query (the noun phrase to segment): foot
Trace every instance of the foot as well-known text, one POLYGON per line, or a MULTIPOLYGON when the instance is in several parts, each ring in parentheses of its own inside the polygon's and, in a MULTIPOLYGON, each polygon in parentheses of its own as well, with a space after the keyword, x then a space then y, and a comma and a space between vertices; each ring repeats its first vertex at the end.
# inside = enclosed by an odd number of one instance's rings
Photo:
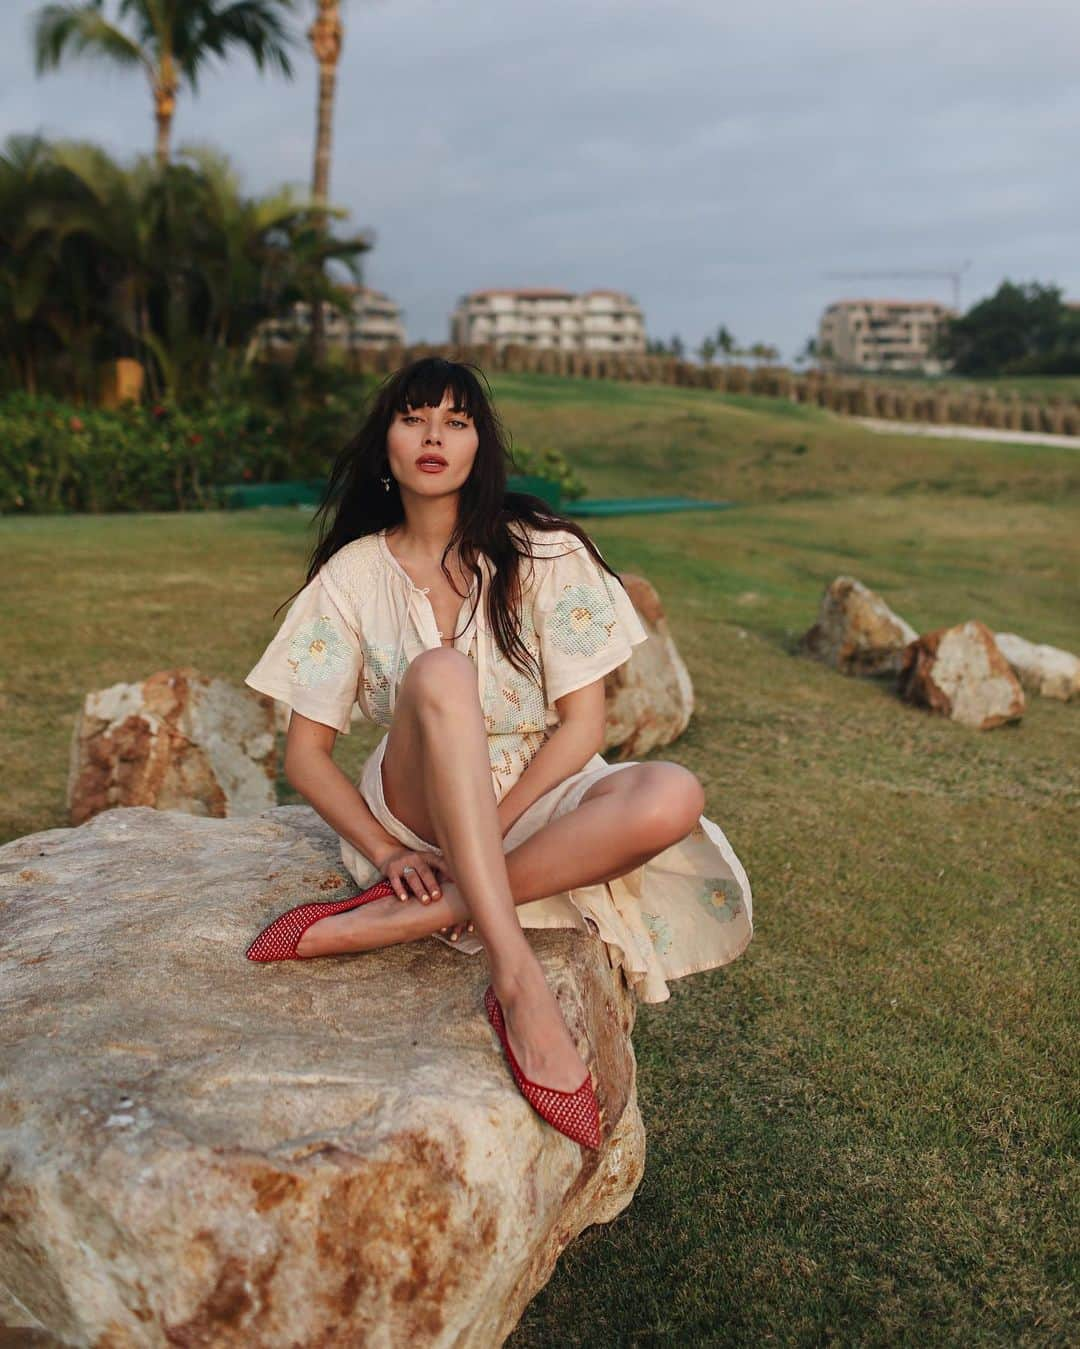
POLYGON ((493 984, 503 1010, 507 1036, 516 1059, 526 1077, 536 1083, 562 1091, 576 1091, 587 1075, 588 1069, 578 1052, 541 967, 535 957, 507 985, 493 984))
POLYGON ((468 922, 468 909, 454 885, 443 884, 442 899, 425 904, 418 900, 402 901, 395 896, 387 896, 363 905, 353 910, 320 919, 307 928, 296 947, 297 956, 301 958, 360 952, 419 938, 443 926, 468 922))

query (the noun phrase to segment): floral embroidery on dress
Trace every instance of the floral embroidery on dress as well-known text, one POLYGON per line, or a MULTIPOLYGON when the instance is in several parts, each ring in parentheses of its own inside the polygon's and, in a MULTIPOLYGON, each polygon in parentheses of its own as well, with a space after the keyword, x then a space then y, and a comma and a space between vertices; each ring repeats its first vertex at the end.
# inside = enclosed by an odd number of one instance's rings
POLYGON ((732 921, 742 909, 742 897, 738 882, 732 878, 705 877, 699 878, 702 887, 697 896, 699 902, 706 912, 719 921, 726 922, 732 921))
POLYGON ((293 682, 305 687, 313 687, 349 669, 351 658, 351 648, 329 615, 322 615, 309 620, 298 628, 289 641, 287 661, 293 682))
POLYGON ((529 765, 536 753, 547 737, 544 731, 521 733, 489 734, 487 738, 489 762, 493 775, 507 787, 513 783, 529 765))
POLYGON ((660 916, 641 909, 641 916, 657 954, 664 955, 671 949, 673 937, 671 927, 667 920, 660 916))
POLYGON ((384 725, 391 725, 390 694, 392 680, 395 688, 403 677, 409 663, 403 651, 399 656, 396 671, 391 671, 395 650, 390 645, 378 645, 363 643, 363 668, 361 681, 372 719, 384 725))
POLYGON ((616 625, 616 618, 610 596, 605 588, 584 584, 572 584, 565 587, 562 596, 553 608, 549 621, 552 642, 563 652, 570 655, 592 656, 607 643, 616 625))

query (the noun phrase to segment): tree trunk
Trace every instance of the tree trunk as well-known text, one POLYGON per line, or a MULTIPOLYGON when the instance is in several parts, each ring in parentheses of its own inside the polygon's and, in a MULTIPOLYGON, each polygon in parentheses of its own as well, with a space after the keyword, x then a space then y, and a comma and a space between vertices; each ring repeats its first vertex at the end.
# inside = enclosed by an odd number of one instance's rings
POLYGON ((156 73, 153 89, 157 129, 156 146, 156 157, 159 168, 164 168, 170 160, 170 148, 172 121, 174 117, 178 84, 175 67, 171 54, 167 53, 162 57, 161 63, 156 73))
MULTIPOLYGON (((312 186, 312 196, 318 205, 325 206, 328 200, 332 141, 332 122, 337 68, 342 42, 342 29, 338 0, 318 0, 319 12, 308 34, 319 66, 319 80, 317 114, 317 129, 312 186)), ((313 359, 317 364, 325 361, 326 351, 324 306, 321 299, 315 298, 311 310, 311 346, 313 359)), ((318 228, 325 230, 327 226, 326 216, 321 215, 318 228)))

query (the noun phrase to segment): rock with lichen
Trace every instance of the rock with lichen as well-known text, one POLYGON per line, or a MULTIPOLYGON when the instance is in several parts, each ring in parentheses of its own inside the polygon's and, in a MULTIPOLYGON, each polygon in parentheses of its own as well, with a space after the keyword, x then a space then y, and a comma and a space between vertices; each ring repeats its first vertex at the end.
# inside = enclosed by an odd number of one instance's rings
POLYGON ((240 821, 148 808, 105 810, 80 827, 27 835, 0 848, 0 902, 4 926, 0 987, 0 1276, 21 1319, 74 1346, 211 1345, 218 1349, 303 1345, 495 1346, 503 1342, 569 1242, 587 1225, 609 1221, 629 1203, 642 1176, 644 1143, 630 1036, 636 1003, 598 938, 574 930, 528 933, 596 1083, 604 1137, 600 1151, 585 1150, 541 1120, 518 1092, 481 1004, 489 973, 432 938, 361 954, 260 965, 244 960, 246 945, 276 914, 303 901, 341 897, 356 889, 338 867, 338 839, 308 806, 285 806, 240 821))

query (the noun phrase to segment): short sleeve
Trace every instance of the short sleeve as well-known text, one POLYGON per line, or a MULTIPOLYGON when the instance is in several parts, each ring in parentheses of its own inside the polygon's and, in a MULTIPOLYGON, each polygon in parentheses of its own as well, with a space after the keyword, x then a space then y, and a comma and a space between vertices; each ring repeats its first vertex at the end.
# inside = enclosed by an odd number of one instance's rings
POLYGON ((250 687, 285 703, 302 715, 347 735, 362 665, 360 635, 327 584, 322 571, 296 597, 278 631, 244 682, 250 687))
POLYGON ((649 637, 622 584, 598 565, 576 535, 567 534, 558 549, 559 555, 550 556, 542 565, 546 569, 536 588, 534 618, 541 649, 547 700, 551 707, 561 697, 600 678, 629 659, 633 647, 649 637))

